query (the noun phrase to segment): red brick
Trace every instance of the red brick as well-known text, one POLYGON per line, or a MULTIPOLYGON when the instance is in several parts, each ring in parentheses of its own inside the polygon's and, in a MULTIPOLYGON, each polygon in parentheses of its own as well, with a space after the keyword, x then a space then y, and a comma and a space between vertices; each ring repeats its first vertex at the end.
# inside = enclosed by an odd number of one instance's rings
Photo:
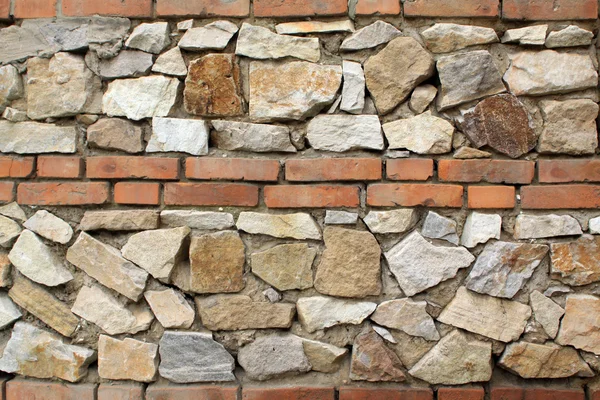
POLYGON ((15 0, 14 11, 14 17, 19 19, 24 18, 50 18, 56 16, 56 8, 57 0, 15 0))
POLYGON ((160 204, 160 183, 123 182, 115 183, 114 192, 114 202, 120 204, 156 205, 160 204))
POLYGON ((240 158, 235 159, 225 158, 187 158, 186 163, 186 177, 192 179, 215 180, 265 181, 277 181, 280 168, 279 160, 246 159, 240 158))
POLYGON ((218 16, 245 17, 249 15, 250 7, 250 0, 161 0, 157 0, 156 8, 158 16, 218 16))
POLYGON ((259 17, 289 17, 312 16, 319 16, 342 15, 347 13, 348 9, 348 0, 329 0, 325 1, 321 0, 254 0, 254 16, 259 17))
POLYGON ((468 186, 468 207, 472 209, 512 209, 516 206, 515 188, 511 186, 468 186))
POLYGON ((564 389, 524 387, 513 387, 509 386, 505 387, 497 387, 492 386, 490 392, 490 400, 585 400, 585 395, 582 389, 564 389))
POLYGON ((19 204, 26 205, 73 205, 102 204, 108 201, 109 197, 109 184, 104 182, 50 182, 46 183, 20 183, 17 189, 17 200, 19 204))
POLYGON ((146 390, 146 400, 237 400, 239 387, 230 387, 206 385, 155 385, 149 386, 146 390))
POLYGON ((14 201, 15 195, 15 182, 3 181, 1 182, 0 183, 0 203, 6 203, 14 201))
POLYGON ((453 388, 439 388, 437 392, 437 400, 484 400, 485 396, 485 391, 483 387, 457 387, 453 388))
POLYGON ((594 185, 550 185, 548 186, 527 186, 521 188, 521 204, 523 209, 590 209, 600 207, 600 186, 594 185))
POLYGON ((542 160, 538 161, 538 172, 539 182, 544 183, 586 182, 600 182, 600 160, 595 159, 593 160, 542 160))
POLYGON ((144 400, 144 388, 142 384, 100 384, 97 394, 97 400, 144 400))
POLYGON ((391 180, 408 181, 425 181, 433 176, 434 163, 432 159, 387 159, 386 164, 387 178, 391 180))
POLYGON ((7 19, 9 18, 10 8, 10 0, 0 0, 0 19, 7 19))
POLYGON ((78 178, 81 176, 83 163, 81 157, 73 156, 39 156, 37 161, 37 173, 38 177, 47 178, 78 178))
POLYGON ((73 17, 76 16, 91 16, 96 14, 100 15, 111 16, 149 18, 153 17, 153 9, 152 0, 66 0, 62 0, 62 10, 63 16, 73 17))
POLYGON ((49 400, 95 400, 96 385, 90 384, 70 384, 47 382, 19 379, 15 379, 6 383, 6 400, 34 400, 38 399, 49 400))
POLYGON ((503 19, 522 20, 565 20, 588 19, 596 19, 598 16, 598 0, 503 0, 502 15, 503 19))
POLYGON ((89 157, 87 160, 87 178, 115 179, 146 179, 169 180, 177 179, 179 175, 179 159, 175 158, 151 157, 121 156, 113 156, 109 157, 89 157))
POLYGON ((285 164, 285 177, 287 181, 361 181, 380 180, 382 176, 382 164, 380 159, 370 158, 340 158, 336 159, 328 158, 322 159, 301 159, 287 160, 285 164))
POLYGON ((34 167, 35 157, 20 157, 0 156, 0 178, 24 178, 28 177, 33 173, 34 167))
POLYGON ((319 208, 358 207, 360 204, 360 188, 356 186, 307 185, 306 185, 281 185, 277 186, 267 186, 264 190, 264 201, 268 208, 319 208))
POLYGON ((242 400, 315 400, 335 400, 335 388, 303 387, 288 387, 284 388, 244 388, 242 392, 242 400))
POLYGON ((339 400, 433 400, 433 393, 431 389, 427 388, 405 388, 401 387, 395 388, 364 388, 342 387, 339 390, 339 400))
POLYGON ((401 9, 400 4, 400 0, 358 0, 356 7, 356 15, 371 15, 375 14, 384 15, 395 15, 400 14, 401 9))
POLYGON ((164 190, 164 201, 166 205, 214 206, 246 206, 253 207, 258 205, 258 197, 259 191, 258 187, 245 184, 233 183, 166 183, 164 190))
POLYGON ((408 17, 477 17, 494 18, 499 16, 499 11, 500 7, 499 0, 463 0, 459 1, 451 0, 413 0, 404 2, 404 15, 408 17))
POLYGON ((463 187, 455 185, 427 184, 373 184, 368 187, 367 194, 367 204, 371 206, 393 207, 396 206, 413 206, 442 207, 461 208, 463 201, 463 187))
POLYGON ((535 162, 527 161, 487 160, 440 160, 438 163, 438 177, 441 181, 460 182, 480 182, 522 184, 528 184, 532 182, 535 172, 535 162))

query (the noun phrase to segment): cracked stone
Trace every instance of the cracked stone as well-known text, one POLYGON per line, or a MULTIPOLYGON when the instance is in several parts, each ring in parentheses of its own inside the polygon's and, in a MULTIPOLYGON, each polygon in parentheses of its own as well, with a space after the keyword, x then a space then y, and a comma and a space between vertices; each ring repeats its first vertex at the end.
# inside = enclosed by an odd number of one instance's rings
POLYGON ((239 33, 236 48, 236 55, 249 57, 255 59, 278 59, 288 57, 292 57, 303 60, 314 62, 320 61, 320 46, 318 38, 297 37, 277 34, 266 28, 245 23, 243 23, 239 33))
POLYGON ((352 360, 350 370, 350 379, 354 381, 385 382, 403 382, 406 378, 401 361, 395 353, 389 348, 385 344, 382 338, 375 331, 371 330, 357 336, 354 342, 352 350, 352 360))
POLYGON ((359 325, 376 310, 377 304, 371 302, 339 299, 331 297, 317 296, 313 297, 304 297, 297 300, 298 317, 304 329, 311 333, 320 330, 342 324, 346 324, 359 325))
POLYGON ((316 249, 310 247, 304 243, 298 244, 283 244, 262 252, 255 253, 251 254, 252 272, 260 278, 280 291, 299 289, 300 290, 311 288, 313 284, 312 265, 317 253, 316 249))
POLYGON ((65 244, 69 242, 73 235, 73 230, 67 222, 44 210, 39 210, 23 224, 24 227, 47 239, 61 244, 65 244))

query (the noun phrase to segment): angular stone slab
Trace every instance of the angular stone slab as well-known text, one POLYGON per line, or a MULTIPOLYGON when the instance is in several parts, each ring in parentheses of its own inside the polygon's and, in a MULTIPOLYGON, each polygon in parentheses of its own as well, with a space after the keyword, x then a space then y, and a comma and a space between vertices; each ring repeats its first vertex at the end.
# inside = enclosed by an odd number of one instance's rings
POLYGON ((551 244, 551 273, 553 277, 571 286, 583 286, 600 280, 600 236, 585 236, 576 242, 554 243, 551 244))
POLYGON ((386 327, 403 331, 412 336, 418 336, 430 341, 436 341, 441 338, 436 328, 433 320, 426 310, 427 304, 424 300, 416 302, 410 299, 397 299, 383 302, 379 304, 376 311, 370 318, 378 324, 386 327))
POLYGON ((147 291, 143 294, 154 314, 163 327, 167 329, 172 328, 176 328, 189 329, 193 323, 195 318, 195 311, 180 293, 172 289, 167 290, 147 291))
POLYGON ((377 116, 367 115, 361 115, 353 116, 352 115, 320 115, 312 119, 307 126, 307 137, 312 147, 318 150, 341 152, 363 149, 378 150, 382 150, 384 146, 383 137, 381 131, 381 125, 377 116))
POLYGON ((310 247, 304 243, 297 244, 285 244, 274 247, 262 252, 253 253, 251 256, 252 272, 260 278, 277 289, 283 291, 296 289, 301 290, 311 288, 313 285, 312 265, 317 253, 316 249, 310 247))
POLYGON ((22 317, 21 313, 15 304, 8 295, 4 292, 0 292, 0 329, 3 329, 22 317))
POLYGON ((238 26, 229 21, 224 20, 222 21, 216 21, 206 25, 206 26, 188 29, 178 44, 179 48, 190 51, 221 50, 225 48, 231 39, 238 31, 238 26))
POLYGON ((98 342, 98 373, 101 378, 115 380, 131 380, 141 382, 150 382, 155 380, 157 374, 159 362, 158 355, 158 345, 129 338, 122 340, 115 339, 105 335, 100 335, 98 342))
POLYGON ((520 45, 539 46, 543 46, 545 43, 548 25, 537 25, 525 27, 524 28, 512 29, 507 30, 501 40, 504 43, 517 43, 520 45))
POLYGON ((167 75, 180 77, 184 77, 188 74, 188 69, 186 65, 180 49, 179 47, 174 47, 174 48, 164 53, 158 57, 156 61, 152 67, 152 71, 160 73, 167 75))
POLYGON ((557 31, 550 32, 545 43, 546 47, 551 48, 571 47, 580 46, 589 46, 592 42, 594 36, 593 32, 581 28, 575 25, 570 25, 567 27, 557 31))
POLYGON ((261 234, 279 238, 308 239, 321 240, 321 233, 319 227, 311 215, 305 213, 285 214, 265 214, 253 212, 242 212, 239 216, 236 225, 239 230, 252 234, 261 234))
POLYGON ((340 110, 355 114, 360 114, 364 108, 365 104, 365 95, 366 83, 363 69, 361 63, 343 60, 343 81, 342 100, 340 104, 340 110))
POLYGON ((456 245, 459 243, 459 238, 457 234, 457 224, 454 220, 442 216, 432 211, 429 211, 423 225, 421 232, 423 236, 428 238, 445 240, 456 245))
POLYGON ((452 141, 455 129, 453 125, 445 119, 434 116, 428 112, 416 116, 387 123, 382 126, 389 144, 389 149, 406 149, 418 154, 442 154, 450 152, 452 148, 452 141))
POLYGON ((580 235, 583 233, 580 224, 576 219, 569 215, 557 215, 553 214, 547 215, 537 215, 519 214, 516 219, 514 231, 514 235, 515 239, 535 239, 548 238, 562 236, 580 235))
POLYGON ((51 124, 46 124, 34 122, 27 122, 13 123, 8 121, 0 120, 0 151, 4 153, 32 154, 51 153, 75 153, 78 139, 78 131, 76 127, 72 126, 59 126, 51 124))
POLYGON ((471 212, 468 216, 463 227, 463 232, 461 238, 461 244, 468 248, 473 248, 481 243, 485 243, 492 239, 500 239, 502 226, 502 217, 497 214, 490 214, 475 212, 471 212))
POLYGON ((597 328, 598 324, 597 322, 600 317, 600 299, 594 296, 585 294, 569 294, 566 300, 565 315, 563 318, 558 336, 556 338, 556 343, 566 346, 569 345, 581 350, 600 355, 600 332, 597 328))
POLYGON ((159 225, 159 215, 157 211, 149 210, 113 210, 109 211, 86 211, 80 223, 79 228, 82 231, 93 231, 97 230, 118 231, 131 231, 157 229, 159 225))
POLYGON ((39 55, 48 48, 48 43, 41 34, 29 29, 22 28, 16 25, 13 25, 0 30, 0 63, 10 63, 8 62, 23 60, 27 58, 39 55))
POLYGON ((164 118, 153 118, 152 123, 152 134, 145 151, 150 153, 165 152, 183 152, 194 155, 208 155, 209 126, 207 121, 201 120, 186 119, 164 118))
POLYGON ((383 21, 377 21, 372 24, 360 29, 344 40, 340 48, 341 51, 356 51, 375 47, 382 44, 389 42, 402 34, 397 28, 390 24, 383 21))
POLYGON ((296 306, 298 311, 298 318, 304 329, 311 333, 316 331, 325 329, 336 325, 345 324, 359 325, 376 310, 377 304, 372 302, 337 299, 332 297, 317 296, 313 297, 305 297, 298 299, 296 306))
POLYGON ((136 49, 153 54, 160 54, 171 42, 169 35, 170 32, 168 22, 156 22, 154 23, 143 23, 137 26, 130 35, 125 44, 127 47, 136 49))
POLYGON ((163 210, 160 214, 160 219, 161 223, 172 227, 187 226, 192 229, 201 230, 222 230, 233 227, 235 223, 233 215, 229 213, 188 210, 163 210))
POLYGON ((22 229, 18 223, 9 218, 3 217, 5 216, 0 216, 0 246, 6 248, 11 248, 16 240, 22 232, 22 229))
POLYGON ((253 25, 247 23, 243 23, 238 35, 236 50, 236 55, 249 57, 255 59, 278 59, 287 57, 291 57, 312 62, 318 62, 321 56, 320 51, 319 38, 312 38, 296 37, 276 34, 267 28, 253 25))
POLYGON ((434 53, 447 53, 462 49, 471 46, 489 44, 498 42, 499 39, 494 29, 484 27, 468 25, 462 25, 450 23, 437 23, 420 33, 423 38, 428 49, 434 53))
POLYGON ((255 124, 235 121, 217 120, 212 120, 211 123, 214 129, 211 134, 211 140, 216 147, 223 150, 231 150, 257 152, 288 152, 293 153, 297 152, 296 148, 292 145, 290 138, 290 132, 289 127, 263 124, 255 124))
POLYGON ((406 378, 402 363, 394 351, 387 347, 382 338, 375 331, 371 330, 358 336, 357 335, 352 348, 352 358, 350 370, 350 379, 354 381, 385 382, 403 382, 406 378))
POLYGON ((47 239, 61 244, 65 244, 69 242, 73 235, 73 230, 67 222, 44 210, 37 211, 37 212, 23 224, 24 227, 47 239))
POLYGON ((328 373, 332 373, 338 371, 341 367, 344 358, 348 351, 346 348, 342 348, 325 343, 311 340, 303 339, 303 346, 304 352, 310 363, 313 371, 328 373))
POLYGON ((565 310, 548 297, 536 290, 530 293, 530 304, 534 314, 535 320, 541 324, 544 330, 550 338, 554 339, 558 332, 561 319, 565 312, 565 310))

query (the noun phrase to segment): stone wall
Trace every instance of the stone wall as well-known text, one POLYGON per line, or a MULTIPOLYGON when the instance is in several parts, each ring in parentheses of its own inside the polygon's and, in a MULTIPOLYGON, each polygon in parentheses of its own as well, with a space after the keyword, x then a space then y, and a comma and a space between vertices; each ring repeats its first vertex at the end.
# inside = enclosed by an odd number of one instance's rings
POLYGON ((175 0, 0 0, 0 295, 0 343, 1 399, 32 399, 316 399, 556 399, 600 399, 595 377, 600 370, 600 165, 598 156, 598 5, 596 0, 449 0, 175 0))

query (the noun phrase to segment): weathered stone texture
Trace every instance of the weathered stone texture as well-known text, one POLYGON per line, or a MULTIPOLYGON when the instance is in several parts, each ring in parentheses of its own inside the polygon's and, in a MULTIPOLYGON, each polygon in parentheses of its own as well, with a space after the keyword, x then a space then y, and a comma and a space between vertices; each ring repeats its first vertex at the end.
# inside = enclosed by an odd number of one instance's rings
POLYGON ((357 381, 384 382, 394 381, 395 382, 401 382, 405 380, 406 376, 402 369, 403 365, 397 355, 390 349, 385 344, 382 338, 375 331, 371 331, 357 336, 354 342, 352 352, 352 360, 350 372, 350 379, 357 381))
POLYGON ((555 243, 551 243, 551 274, 558 279, 567 284, 573 286, 583 286, 600 280, 600 237, 596 236, 586 236, 575 242, 555 243))
POLYGON ((105 335, 100 335, 98 342, 98 372, 100 376, 105 379, 120 380, 131 380, 141 382, 150 382, 154 380, 157 374, 159 361, 158 356, 158 345, 144 342, 128 338, 121 340, 115 339, 105 335))
POLYGON ((279 290, 307 289, 313 286, 313 282, 312 265, 317 253, 316 249, 310 247, 306 244, 283 244, 262 252, 254 253, 251 256, 252 272, 265 281, 279 290))
POLYGON ((337 299, 331 297, 318 296, 314 297, 303 297, 297 301, 298 317, 304 328, 309 332, 320 330, 341 324, 349 324, 358 325, 376 310, 377 304, 371 302, 363 301, 337 299))

